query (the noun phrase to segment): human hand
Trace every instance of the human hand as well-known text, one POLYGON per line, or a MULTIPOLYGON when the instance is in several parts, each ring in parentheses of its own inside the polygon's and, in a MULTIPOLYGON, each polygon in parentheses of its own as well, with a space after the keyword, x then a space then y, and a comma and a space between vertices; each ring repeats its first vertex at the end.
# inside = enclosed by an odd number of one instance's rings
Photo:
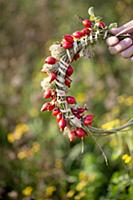
POLYGON ((114 55, 117 54, 118 54, 125 58, 131 58, 132 62, 133 60, 133 41, 130 37, 126 37, 126 38, 120 41, 117 36, 119 35, 127 33, 133 35, 133 20, 131 20, 131 21, 125 24, 124 25, 117 28, 113 28, 111 31, 111 32, 114 36, 109 37, 106 41, 109 48, 110 53, 114 55))

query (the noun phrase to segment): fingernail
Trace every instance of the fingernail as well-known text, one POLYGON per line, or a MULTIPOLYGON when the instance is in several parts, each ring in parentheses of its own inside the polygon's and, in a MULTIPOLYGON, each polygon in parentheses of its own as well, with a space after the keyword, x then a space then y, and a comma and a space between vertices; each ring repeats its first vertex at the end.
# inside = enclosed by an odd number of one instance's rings
POLYGON ((112 28, 111 31, 113 34, 117 34, 118 33, 118 29, 116 28, 112 28))
POLYGON ((132 40, 130 38, 126 38, 123 40, 125 44, 130 45, 132 44, 132 40))
POLYGON ((119 40, 117 37, 113 36, 110 37, 106 40, 108 45, 111 46, 115 45, 116 44, 120 41, 119 40))

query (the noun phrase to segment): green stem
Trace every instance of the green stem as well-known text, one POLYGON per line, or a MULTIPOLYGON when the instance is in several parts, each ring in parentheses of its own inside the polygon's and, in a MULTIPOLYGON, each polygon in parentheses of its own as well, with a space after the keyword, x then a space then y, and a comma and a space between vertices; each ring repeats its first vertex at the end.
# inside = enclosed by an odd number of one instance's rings
POLYGON ((90 126, 89 125, 86 129, 87 131, 92 133, 97 136, 104 135, 104 136, 107 135, 114 134, 118 132, 119 131, 121 131, 127 128, 128 127, 133 126, 133 118, 131 119, 125 124, 117 128, 115 128, 108 130, 97 128, 90 126))

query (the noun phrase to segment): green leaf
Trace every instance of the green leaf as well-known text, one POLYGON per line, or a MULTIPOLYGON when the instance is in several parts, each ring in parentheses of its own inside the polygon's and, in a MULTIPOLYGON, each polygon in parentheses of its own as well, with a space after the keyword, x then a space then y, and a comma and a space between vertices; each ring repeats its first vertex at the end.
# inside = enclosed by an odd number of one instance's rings
POLYGON ((111 23, 108 28, 110 29, 115 28, 117 28, 117 23, 111 23))
POLYGON ((98 22, 102 20, 102 17, 98 16, 96 18, 95 16, 95 21, 98 22))
POLYGON ((90 18, 91 21, 95 21, 95 19, 96 17, 91 15, 90 18))

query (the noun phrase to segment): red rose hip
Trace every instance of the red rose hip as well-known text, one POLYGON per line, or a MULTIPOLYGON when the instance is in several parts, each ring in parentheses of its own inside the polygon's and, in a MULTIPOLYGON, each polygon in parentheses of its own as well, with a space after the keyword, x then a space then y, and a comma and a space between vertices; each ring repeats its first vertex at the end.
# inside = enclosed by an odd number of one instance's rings
POLYGON ((86 26, 84 27, 90 28, 92 26, 92 22, 88 19, 84 19, 82 22, 83 26, 86 26))
POLYGON ((70 34, 66 34, 65 36, 64 34, 64 38, 67 42, 72 43, 74 42, 72 41, 74 41, 72 36, 70 34))
POLYGON ((72 66, 68 66, 66 73, 69 77, 70 76, 72 75, 74 70, 73 70, 72 66))
POLYGON ((48 89, 48 90, 44 92, 43 97, 47 99, 47 98, 51 98, 51 89, 48 89))
POLYGON ((62 48, 69 49, 73 47, 73 44, 67 41, 63 41, 62 46, 64 47, 62 48))
POLYGON ((62 113, 58 113, 56 117, 56 121, 59 122, 60 121, 62 117, 62 113))
POLYGON ((76 132, 76 136, 80 138, 85 136, 86 134, 86 133, 82 128, 78 128, 74 131, 76 132))
POLYGON ((42 112, 47 110, 50 111, 54 109, 55 105, 54 105, 49 102, 45 103, 44 103, 41 109, 41 113, 42 112))
POLYGON ((55 108, 52 113, 53 116, 57 116, 60 112, 61 111, 57 108, 55 108))
POLYGON ((83 32, 77 31, 73 33, 73 36, 78 39, 79 39, 83 36, 82 33, 83 32))
POLYGON ((96 27, 97 26, 101 28, 105 28, 106 24, 102 21, 100 21, 96 23, 96 27))
POLYGON ((55 64, 57 60, 53 57, 51 56, 50 56, 45 59, 45 63, 50 64, 55 64))
POLYGON ((93 120, 94 116, 95 115, 88 115, 84 118, 83 122, 85 126, 90 125, 91 127, 92 123, 93 120))
POLYGON ((81 114, 86 111, 86 109, 81 107, 78 108, 78 113, 81 114))
POLYGON ((66 99, 67 103, 70 104, 75 104, 76 102, 75 98, 71 96, 67 96, 66 99))
POLYGON ((72 142, 75 138, 76 134, 77 133, 73 130, 69 132, 68 135, 70 142, 72 142))
POLYGON ((54 109, 55 105, 51 104, 49 104, 48 109, 48 111, 52 111, 54 109))
POLYGON ((67 78, 65 78, 65 85, 69 87, 71 86, 71 80, 67 78))
POLYGON ((60 120, 58 123, 60 129, 64 129, 66 125, 66 120, 63 118, 61 119, 60 120))
POLYGON ((48 105, 48 103, 44 103, 41 108, 41 112, 46 111, 48 108, 49 103, 48 105))
POLYGON ((78 52, 74 57, 73 60, 75 61, 80 58, 80 56, 78 52))
POLYGON ((50 83, 54 81, 55 80, 57 75, 55 74, 57 73, 52 72, 49 74, 50 78, 50 83))
POLYGON ((85 28, 81 30, 81 32, 83 36, 88 35, 90 34, 91 30, 90 28, 85 28))

